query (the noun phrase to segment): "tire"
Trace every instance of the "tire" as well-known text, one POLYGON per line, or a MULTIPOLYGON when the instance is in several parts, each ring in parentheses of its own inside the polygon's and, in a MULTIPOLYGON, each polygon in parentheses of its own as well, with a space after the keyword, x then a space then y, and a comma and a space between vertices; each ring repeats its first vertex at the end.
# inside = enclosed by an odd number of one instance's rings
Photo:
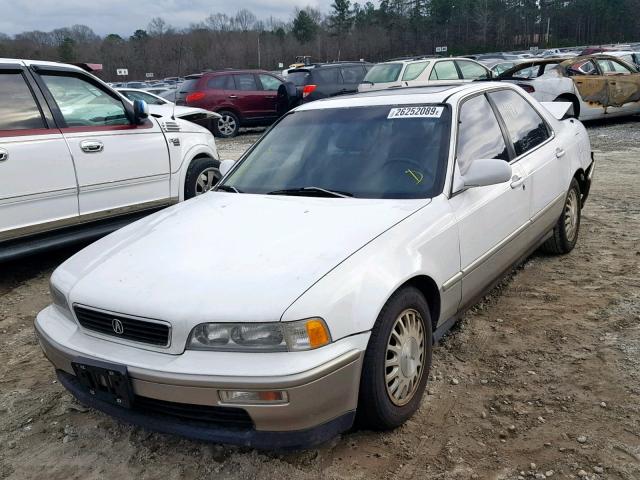
POLYGON ((432 328, 428 305, 420 291, 413 287, 405 287, 395 293, 386 303, 379 315, 371 335, 364 359, 360 385, 358 412, 359 423, 364 427, 376 430, 386 430, 396 428, 408 420, 420 406, 430 370, 432 353, 432 328), (407 312, 414 314, 414 320, 421 325, 422 347, 417 343, 418 332, 413 329, 413 335, 405 337, 405 342, 399 344, 397 335, 399 331, 398 322, 407 317, 407 312), (402 398, 402 386, 393 391, 396 380, 401 384, 408 372, 411 377, 413 371, 416 372, 404 398, 402 398), (397 365, 386 366, 387 359, 395 364, 392 347, 398 347, 397 365), (410 358, 418 359, 422 352, 422 366, 417 368, 418 362, 406 361, 410 358), (395 370, 395 378, 388 383, 386 378, 388 373, 393 375, 395 370))
POLYGON ((218 169, 220 162, 209 157, 201 157, 193 160, 189 166, 185 179, 184 192, 184 196, 185 200, 198 196, 209 190, 220 180, 221 176, 218 169))
POLYGON ((230 111, 221 111, 217 112, 223 117, 216 120, 214 126, 214 136, 222 138, 230 138, 234 137, 238 134, 240 126, 240 120, 236 114, 230 111))
POLYGON ((576 179, 573 178, 564 203, 563 211, 554 228, 552 237, 547 240, 542 246, 542 250, 547 253, 554 254, 566 254, 572 251, 578 240, 581 217, 581 194, 579 185, 576 179))

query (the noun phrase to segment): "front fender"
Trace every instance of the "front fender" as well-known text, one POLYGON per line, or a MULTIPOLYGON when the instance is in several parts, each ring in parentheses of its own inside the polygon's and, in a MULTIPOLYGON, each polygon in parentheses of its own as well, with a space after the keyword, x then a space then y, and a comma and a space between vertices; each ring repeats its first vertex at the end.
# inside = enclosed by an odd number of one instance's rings
MULTIPOLYGON (((324 318, 334 340, 372 329, 382 308, 392 294, 406 282, 417 276, 429 276, 441 291, 441 319, 445 319, 454 314, 460 300, 459 284, 442 293, 442 285, 460 271, 459 239, 457 224, 446 197, 440 196, 359 250, 328 273, 298 298, 283 314, 281 321, 290 321, 317 316, 324 318)), ((435 324, 440 319, 431 319, 435 324)))
MULTIPOLYGON (((179 201, 184 201, 184 188, 187 171, 192 161, 197 157, 208 156, 215 160, 218 160, 216 151, 206 144, 197 143, 192 145, 185 151, 180 153, 180 157, 176 168, 172 173, 172 185, 171 190, 173 198, 179 201)), ((171 143, 169 148, 172 148, 171 143)))

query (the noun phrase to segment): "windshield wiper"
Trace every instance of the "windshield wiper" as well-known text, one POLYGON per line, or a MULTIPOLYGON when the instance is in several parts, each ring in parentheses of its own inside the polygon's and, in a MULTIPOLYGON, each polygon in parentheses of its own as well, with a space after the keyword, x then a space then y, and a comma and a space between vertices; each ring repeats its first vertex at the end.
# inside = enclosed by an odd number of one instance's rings
POLYGON ((322 193, 328 196, 344 198, 353 197, 353 194, 346 192, 330 190, 319 187, 311 186, 306 187, 285 189, 272 191, 267 193, 269 195, 302 195, 308 192, 322 193))
POLYGON ((225 192, 242 193, 241 191, 234 187, 230 185, 219 185, 216 190, 225 191, 225 192))

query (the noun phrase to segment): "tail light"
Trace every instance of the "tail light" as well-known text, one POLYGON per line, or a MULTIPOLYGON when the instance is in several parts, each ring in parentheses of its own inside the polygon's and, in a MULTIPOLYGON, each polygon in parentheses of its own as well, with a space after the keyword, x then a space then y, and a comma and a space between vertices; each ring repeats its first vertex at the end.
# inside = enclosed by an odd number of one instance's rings
POLYGON ((317 86, 318 85, 313 85, 308 85, 304 86, 302 93, 303 98, 305 98, 309 95, 314 91, 316 90, 317 86))
POLYGON ((527 84, 516 84, 520 87, 525 91, 529 93, 533 93, 535 92, 535 88, 531 85, 527 84))
POLYGON ((193 92, 186 96, 185 101, 187 103, 195 102, 201 100, 205 97, 205 93, 204 92, 196 91, 197 92, 193 92))

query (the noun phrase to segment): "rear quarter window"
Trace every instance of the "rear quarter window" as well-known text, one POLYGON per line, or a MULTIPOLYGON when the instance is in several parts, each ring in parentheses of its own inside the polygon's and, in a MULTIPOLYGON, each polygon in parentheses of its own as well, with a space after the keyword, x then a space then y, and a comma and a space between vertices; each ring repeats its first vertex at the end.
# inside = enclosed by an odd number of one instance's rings
POLYGON ((318 68, 320 69, 313 70, 312 73, 313 82, 316 84, 335 84, 339 83, 339 68, 318 68))

